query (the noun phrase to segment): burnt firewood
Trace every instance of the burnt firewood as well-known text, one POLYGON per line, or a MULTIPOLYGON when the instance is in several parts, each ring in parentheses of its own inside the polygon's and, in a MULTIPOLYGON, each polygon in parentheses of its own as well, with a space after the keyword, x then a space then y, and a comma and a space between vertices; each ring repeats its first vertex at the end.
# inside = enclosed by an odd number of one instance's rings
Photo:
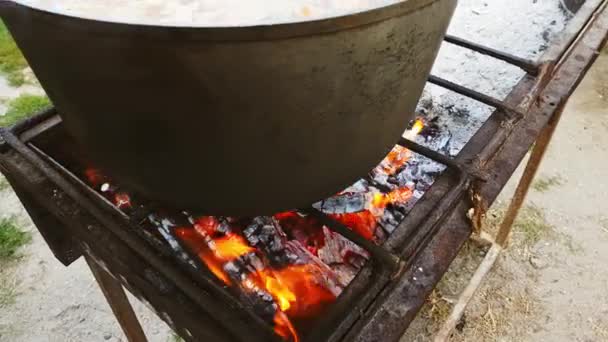
POLYGON ((195 268, 198 268, 198 264, 192 260, 191 256, 186 251, 182 246, 177 238, 175 238, 173 231, 178 226, 175 221, 166 217, 161 217, 155 214, 148 214, 148 220, 157 230, 170 247, 177 255, 181 259, 185 261, 189 264, 195 268))
POLYGON ((379 226, 381 226, 386 233, 391 234, 402 221, 406 217, 403 213, 396 209, 392 207, 386 210, 384 214, 379 221, 379 226))
POLYGON ((316 256, 314 255, 298 241, 288 241, 287 247, 291 253, 298 256, 298 262, 301 264, 314 265, 318 271, 317 277, 322 281, 321 285, 327 289, 337 297, 349 283, 347 282, 343 282, 333 270, 329 266, 316 256))
POLYGON ((323 227, 323 231, 325 239, 325 245, 318 250, 318 255, 321 260, 328 265, 341 264, 353 264, 353 266, 361 266, 360 260, 365 260, 369 259, 369 253, 359 246, 339 234, 332 231, 325 227, 323 227))
POLYGON ((297 263, 297 256, 289 252, 286 246, 287 242, 287 236, 275 218, 271 217, 257 217, 243 230, 243 234, 251 246, 255 247, 262 251, 267 258, 271 266, 275 268, 281 268, 288 265, 297 263))
POLYGON ((361 267, 357 267, 347 264, 339 264, 331 266, 338 279, 340 283, 348 284, 352 282, 352 281, 358 273, 361 267))
POLYGON ((314 204, 313 207, 327 214, 339 214, 354 213, 362 211, 366 209, 366 206, 369 201, 368 192, 359 192, 357 193, 343 193, 314 204))
POLYGON ((233 289, 242 302, 249 304, 258 315, 267 322, 272 323, 275 316, 279 308, 271 294, 261 288, 244 273, 242 271, 242 264, 238 261, 233 261, 225 264, 223 268, 235 285, 233 289))

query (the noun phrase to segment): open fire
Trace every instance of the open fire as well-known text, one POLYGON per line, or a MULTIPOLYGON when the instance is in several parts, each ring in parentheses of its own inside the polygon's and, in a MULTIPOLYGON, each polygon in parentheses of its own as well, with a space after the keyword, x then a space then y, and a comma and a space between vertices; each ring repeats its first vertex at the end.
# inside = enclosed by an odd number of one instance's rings
MULTIPOLYGON (((299 341, 298 327, 307 321, 320 315, 340 294, 356 275, 370 256, 364 249, 320 223, 315 218, 293 210, 266 217, 245 218, 200 216, 188 212, 176 213, 146 213, 143 219, 152 230, 156 230, 179 255, 195 267, 201 268, 201 263, 224 285, 233 289, 240 299, 251 306, 261 317, 274 326, 274 331, 288 341, 299 341)), ((395 180, 397 175, 404 172, 412 156, 411 151, 397 145, 371 173, 367 180, 362 180, 335 196, 315 204, 314 207, 368 240, 381 244, 391 230, 386 228, 399 212, 398 208, 407 204, 414 197, 415 187, 410 184, 404 185, 395 180)), ((146 211, 144 203, 114 184, 96 168, 88 167, 83 174, 91 186, 125 213, 137 216, 146 211)), ((411 140, 423 131, 424 126, 422 120, 417 120, 405 136, 411 140)))

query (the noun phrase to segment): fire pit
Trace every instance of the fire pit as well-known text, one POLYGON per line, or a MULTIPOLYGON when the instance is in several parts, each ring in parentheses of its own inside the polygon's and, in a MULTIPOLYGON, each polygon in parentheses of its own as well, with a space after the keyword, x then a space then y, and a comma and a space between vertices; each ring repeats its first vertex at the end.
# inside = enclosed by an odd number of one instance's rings
POLYGON ((495 58, 523 69, 527 74, 504 101, 434 76, 428 81, 496 109, 454 159, 449 154, 446 136, 432 119, 412 121, 410 130, 379 166, 343 192, 305 208, 259 217, 211 217, 167 207, 129 193, 89 162, 86 151, 76 149, 54 109, 0 132, 0 170, 5 174, 57 258, 67 265, 84 255, 130 341, 146 340, 122 290, 122 285, 147 304, 181 336, 189 341, 397 341, 481 218, 537 138, 558 122, 560 110, 594 59, 608 32, 606 1, 587 1, 560 40, 547 51, 539 64, 454 37, 446 37, 446 42, 495 58))

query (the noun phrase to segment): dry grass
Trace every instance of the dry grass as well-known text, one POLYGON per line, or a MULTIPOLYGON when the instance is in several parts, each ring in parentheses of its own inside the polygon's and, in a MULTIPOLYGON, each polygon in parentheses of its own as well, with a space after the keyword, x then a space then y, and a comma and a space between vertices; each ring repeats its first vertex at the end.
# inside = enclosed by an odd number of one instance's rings
POLYGON ((17 294, 17 284, 15 280, 10 276, 6 274, 0 273, 0 308, 14 304, 17 294))
POLYGON ((435 322, 442 322, 446 321, 452 309, 451 303, 442 296, 440 290, 436 288, 431 294, 431 295, 427 300, 428 306, 429 304, 429 309, 425 312, 425 316, 429 319, 435 322))
MULTIPOLYGON (((521 209, 517 218, 514 223, 512 232, 512 245, 526 248, 530 248, 540 241, 544 237, 550 237, 554 236, 555 230, 547 221, 544 214, 540 208, 534 205, 526 205, 521 209)), ((506 209, 505 207, 500 206, 490 210, 487 215, 486 224, 487 229, 491 234, 495 233, 504 216, 506 209)))
MULTIPOLYGON (((538 321, 544 310, 540 300, 534 291, 534 280, 538 275, 538 271, 532 267, 527 258, 520 258, 522 254, 529 255, 530 248, 543 239, 556 235, 554 228, 546 222, 543 212, 537 207, 530 205, 523 207, 515 223, 511 246, 500 258, 492 271, 485 280, 467 309, 464 316, 451 338, 452 342, 466 342, 470 341, 489 342, 499 341, 508 336, 507 341, 516 341, 541 328, 538 321), (522 277, 533 281, 518 282, 522 277)), ((459 255, 426 303, 420 314, 401 341, 431 341, 452 310, 452 305, 471 278, 486 252, 469 241, 462 249, 459 255)), ((499 206, 489 211, 486 220, 486 228, 489 233, 495 233, 505 211, 505 207, 499 206)))
POLYGON ((608 341, 608 323, 604 322, 600 322, 596 320, 591 319, 591 321, 593 332, 596 337, 602 341, 608 341))
POLYGON ((552 188, 563 184, 563 179, 558 175, 559 176, 545 177, 539 177, 533 182, 532 187, 535 191, 540 192, 546 192, 552 188))

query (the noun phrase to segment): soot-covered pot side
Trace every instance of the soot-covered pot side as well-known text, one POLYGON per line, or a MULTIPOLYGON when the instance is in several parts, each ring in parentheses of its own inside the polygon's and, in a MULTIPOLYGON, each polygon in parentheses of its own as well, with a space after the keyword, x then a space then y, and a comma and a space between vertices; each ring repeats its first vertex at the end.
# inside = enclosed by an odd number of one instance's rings
POLYGON ((141 193, 174 206, 193 209, 212 214, 237 215, 267 214, 308 205, 341 190, 373 168, 392 148, 411 119, 456 4, 456 0, 407 0, 387 7, 342 17, 308 22, 250 27, 201 28, 150 26, 96 21, 40 11, 5 0, 0 0, 0 13, 48 95, 59 111, 69 131, 99 166, 115 178, 141 193))

